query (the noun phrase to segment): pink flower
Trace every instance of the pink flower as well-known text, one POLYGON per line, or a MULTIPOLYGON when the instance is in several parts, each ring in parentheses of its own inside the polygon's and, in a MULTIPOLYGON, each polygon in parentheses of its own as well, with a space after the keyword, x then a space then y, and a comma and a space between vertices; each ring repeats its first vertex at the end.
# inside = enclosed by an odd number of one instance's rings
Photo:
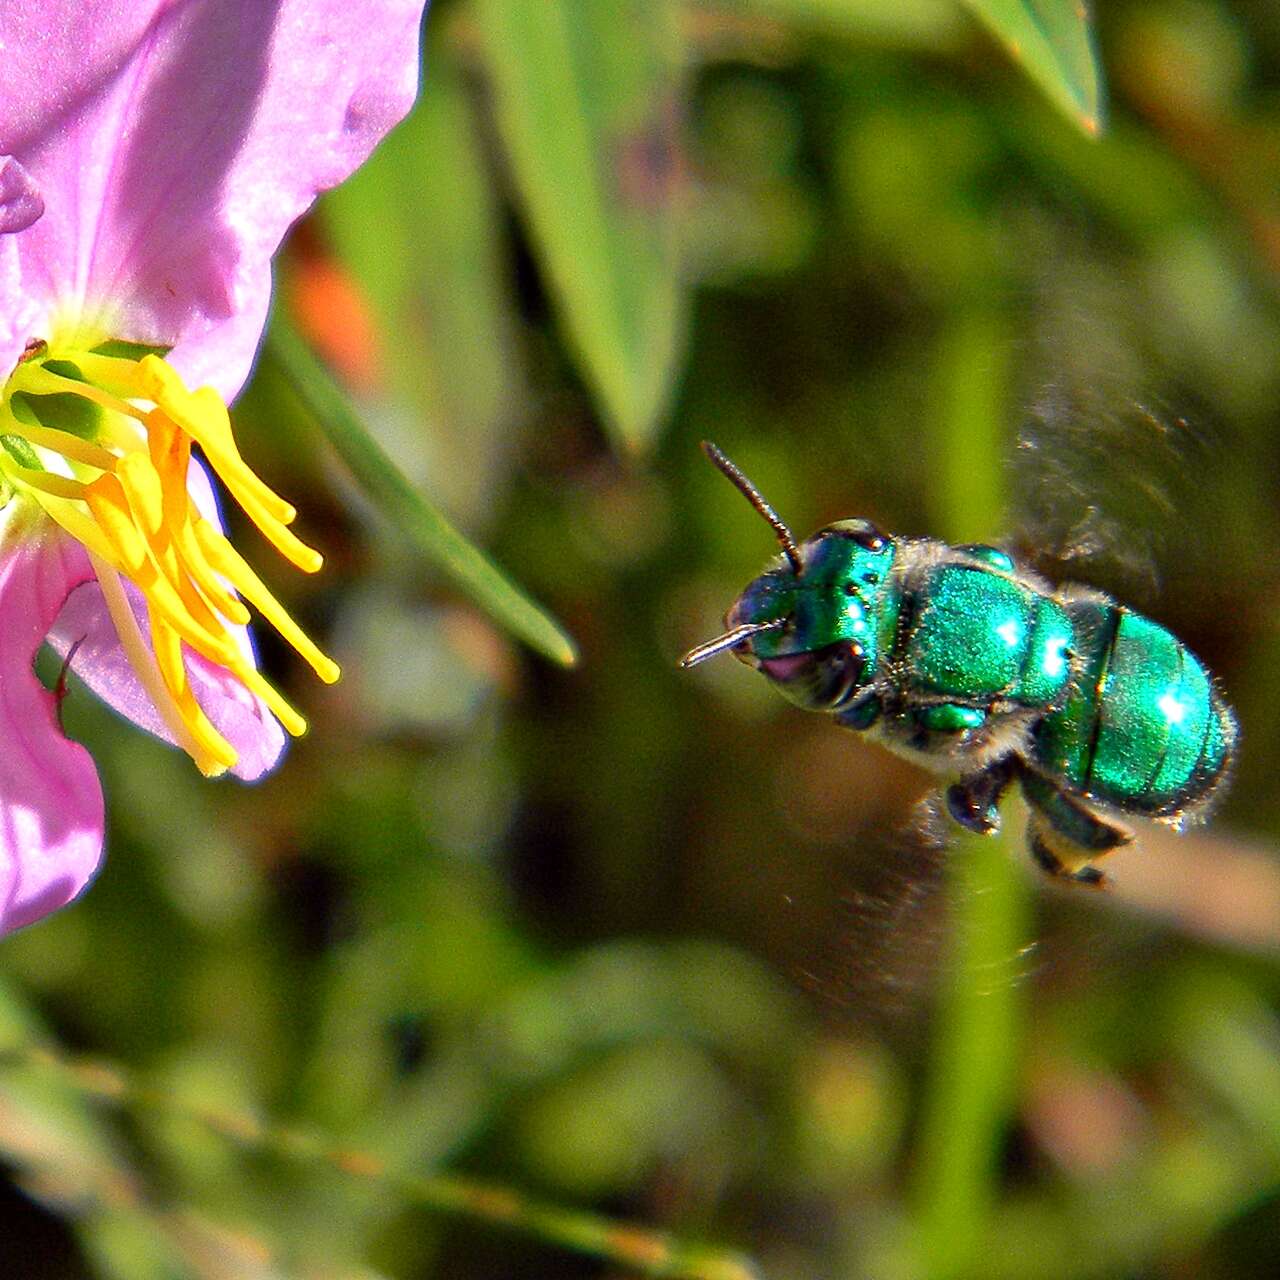
POLYGON ((0 933, 31 922, 76 897, 97 870, 103 846, 103 798, 91 758, 60 732, 53 695, 33 675, 32 660, 46 638, 92 690, 137 724, 186 749, 203 772, 257 778, 277 761, 287 731, 303 732, 303 719, 259 674, 246 627, 252 604, 326 681, 338 670, 300 631, 224 536, 210 482, 192 456, 193 444, 266 539, 299 568, 315 571, 321 558, 288 530, 295 509, 261 482, 237 452, 225 406, 247 378, 271 298, 270 259, 288 227, 321 191, 346 177, 409 108, 416 89, 422 0, 0 0, 4 92, 0 100, 0 933))

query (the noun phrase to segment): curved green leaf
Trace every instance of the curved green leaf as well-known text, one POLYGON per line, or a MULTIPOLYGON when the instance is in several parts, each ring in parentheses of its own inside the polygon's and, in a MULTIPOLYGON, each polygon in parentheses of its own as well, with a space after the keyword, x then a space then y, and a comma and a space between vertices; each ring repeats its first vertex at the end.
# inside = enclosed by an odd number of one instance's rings
POLYGON ((1087 133, 1095 136, 1101 132, 1103 111, 1102 77, 1091 35, 1092 20, 1085 0, 964 0, 972 12, 989 28, 1051 99, 1087 133))
POLYGON ((480 0, 476 7, 495 95, 498 125, 543 270, 586 378, 600 399, 607 424, 624 446, 638 450, 650 441, 670 394, 680 346, 682 308, 678 278, 677 200, 680 186, 678 80, 681 69, 678 10, 673 0, 480 0))
POLYGON ((299 336, 278 316, 272 323, 268 340, 269 350, 337 452, 376 507, 433 563, 499 624, 552 660, 571 667, 578 658, 575 644, 552 617, 515 587, 484 553, 474 546, 413 486, 368 431, 336 382, 299 336))

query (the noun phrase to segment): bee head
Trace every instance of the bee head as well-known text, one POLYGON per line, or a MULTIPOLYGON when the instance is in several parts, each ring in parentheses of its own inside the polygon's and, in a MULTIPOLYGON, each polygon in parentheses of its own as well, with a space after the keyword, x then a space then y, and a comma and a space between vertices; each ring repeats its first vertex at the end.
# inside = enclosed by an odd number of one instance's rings
POLYGON ((848 702, 875 673, 879 608, 894 550, 892 541, 864 520, 844 520, 823 529, 800 544, 747 478, 712 444, 702 446, 711 459, 743 493, 774 530, 783 551, 778 563, 752 581, 725 615, 725 633, 687 653, 680 664, 688 668, 726 650, 763 673, 790 700, 809 709, 834 710, 848 702))

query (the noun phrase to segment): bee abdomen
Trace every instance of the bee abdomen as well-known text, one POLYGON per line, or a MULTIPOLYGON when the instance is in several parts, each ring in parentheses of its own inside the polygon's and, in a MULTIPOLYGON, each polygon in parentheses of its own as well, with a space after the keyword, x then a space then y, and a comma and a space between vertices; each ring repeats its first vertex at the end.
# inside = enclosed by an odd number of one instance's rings
POLYGON ((1065 705, 1045 717, 1035 733, 1034 762, 1070 788, 1122 810, 1154 817, 1175 817, 1204 803, 1227 771, 1235 736, 1235 721, 1199 660, 1165 628, 1114 603, 1092 599, 1069 602, 1081 665, 1065 705))

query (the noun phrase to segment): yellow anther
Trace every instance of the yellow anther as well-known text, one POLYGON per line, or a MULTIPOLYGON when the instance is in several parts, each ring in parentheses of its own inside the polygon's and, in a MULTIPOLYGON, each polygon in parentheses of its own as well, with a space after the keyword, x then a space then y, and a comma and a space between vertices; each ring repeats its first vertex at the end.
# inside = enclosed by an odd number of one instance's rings
POLYGON ((237 753, 215 728, 200 707, 189 685, 179 637, 154 616, 151 625, 152 643, 156 661, 167 688, 174 699, 184 722, 201 748, 216 762, 224 768, 233 767, 237 760, 237 753))
POLYGON ((197 540, 213 568, 230 582, 264 617, 326 683, 334 683, 340 676, 340 667, 319 650, 300 628, 234 548, 209 522, 201 519, 194 526, 197 540))
POLYGON ((91 514, 115 553, 111 559, 131 577, 138 576, 149 558, 146 541, 133 522, 128 500, 120 480, 114 474, 105 474, 86 487, 85 500, 91 514))
POLYGON ((126 495, 135 521, 151 541, 165 528, 163 492, 160 479, 146 454, 136 453, 120 460, 116 473, 126 495))
POLYGON ((239 677, 249 690, 261 698, 291 736, 297 737, 306 732, 307 722, 285 698, 251 665, 244 663, 233 671, 239 677))

